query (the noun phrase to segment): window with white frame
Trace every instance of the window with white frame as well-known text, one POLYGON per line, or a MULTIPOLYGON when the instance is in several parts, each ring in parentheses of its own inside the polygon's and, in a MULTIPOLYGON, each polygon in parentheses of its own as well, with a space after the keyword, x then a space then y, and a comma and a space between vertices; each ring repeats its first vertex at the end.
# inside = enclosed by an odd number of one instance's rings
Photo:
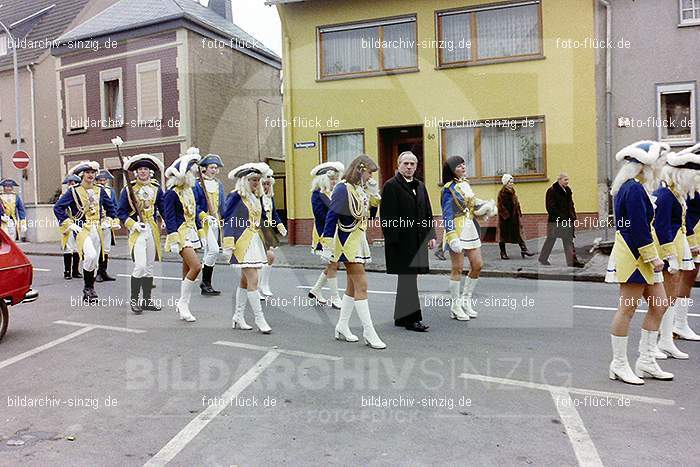
POLYGON ((87 113, 86 98, 85 75, 64 78, 65 107, 66 129, 67 132, 81 131, 85 130, 89 127, 87 113))
POLYGON ((672 145, 696 144, 696 133, 697 125, 695 120, 696 112, 695 82, 687 83, 657 85, 658 136, 659 141, 666 142, 672 145))
POLYGON ((4 56, 8 54, 9 46, 9 42, 6 34, 0 34, 0 56, 4 56))
POLYGON ((139 121, 152 121, 162 119, 162 96, 161 75, 160 60, 136 64, 137 78, 137 112, 139 121))
POLYGON ((360 130, 352 131, 332 133, 321 133, 321 144, 322 158, 323 162, 332 161, 340 161, 347 167, 352 160, 364 153, 364 131, 360 130))
POLYGON ((681 24, 700 24, 700 0, 679 0, 680 6, 680 14, 681 24))
POLYGON ((124 117, 123 104, 123 93, 122 68, 106 70, 100 72, 100 81, 101 85, 100 90, 102 126, 106 128, 122 126, 124 117))
POLYGON ((503 174, 509 173, 517 177, 545 177, 545 150, 544 145, 545 135, 544 117, 528 117, 526 118, 474 121, 446 125, 441 128, 441 153, 443 161, 452 156, 461 156, 465 161, 467 176, 470 180, 499 181, 503 174))
POLYGON ((320 78, 329 77, 350 77, 392 71, 417 69, 416 16, 411 16, 347 25, 322 27, 318 30, 319 70, 320 78))
POLYGON ((438 43, 438 61, 440 66, 475 64, 484 61, 506 61, 527 58, 535 58, 542 55, 541 5, 539 0, 492 5, 487 5, 454 10, 436 12, 438 43))

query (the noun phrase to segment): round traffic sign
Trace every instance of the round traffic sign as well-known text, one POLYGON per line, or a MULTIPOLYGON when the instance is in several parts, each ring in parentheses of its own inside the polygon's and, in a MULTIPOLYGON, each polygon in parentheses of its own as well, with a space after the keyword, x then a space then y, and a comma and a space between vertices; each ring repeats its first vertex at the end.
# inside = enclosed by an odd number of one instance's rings
POLYGON ((19 150, 14 152, 12 159, 14 165, 18 170, 26 169, 29 165, 30 158, 28 152, 21 150, 19 150))

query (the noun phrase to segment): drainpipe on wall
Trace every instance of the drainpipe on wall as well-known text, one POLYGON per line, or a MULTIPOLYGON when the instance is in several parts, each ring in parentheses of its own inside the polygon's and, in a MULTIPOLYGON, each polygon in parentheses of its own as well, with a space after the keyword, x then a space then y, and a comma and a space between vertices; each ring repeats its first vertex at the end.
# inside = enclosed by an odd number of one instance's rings
POLYGON ((608 214, 610 211, 610 192, 613 168, 612 155, 612 76, 611 72, 612 48, 607 46, 610 42, 612 35, 611 3, 607 0, 597 0, 605 8, 606 14, 605 26, 606 44, 605 92, 605 102, 606 110, 605 125, 606 129, 605 144, 606 170, 606 176, 605 219, 604 240, 608 241, 609 237, 608 214))
POLYGON ((38 206, 38 165, 37 148, 36 127, 35 81, 33 66, 33 62, 26 67, 30 77, 30 104, 31 114, 32 136, 32 155, 34 162, 32 173, 32 179, 34 195, 34 205, 38 206))

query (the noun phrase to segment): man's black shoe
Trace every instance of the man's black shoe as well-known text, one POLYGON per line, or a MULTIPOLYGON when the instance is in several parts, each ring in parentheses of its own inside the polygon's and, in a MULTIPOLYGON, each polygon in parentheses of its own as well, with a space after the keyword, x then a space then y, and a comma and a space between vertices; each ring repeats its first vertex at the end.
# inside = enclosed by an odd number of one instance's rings
POLYGON ((405 329, 412 331, 419 332, 427 332, 429 326, 425 325, 422 322, 419 321, 415 322, 405 326, 405 329))
POLYGON ((217 290, 216 290, 209 284, 201 283, 200 286, 201 291, 201 295, 208 296, 217 296, 221 294, 221 292, 217 290))
POLYGON ((143 308, 140 305, 140 300, 136 299, 138 300, 132 300, 131 303, 131 311, 135 314, 140 314, 143 312, 143 308))
POLYGON ((67 280, 71 280, 72 278, 71 272, 69 271, 64 271, 64 279, 67 280))
POLYGON ((585 263, 579 261, 575 261, 577 262, 574 262, 572 267, 577 268, 581 268, 585 267, 585 263))

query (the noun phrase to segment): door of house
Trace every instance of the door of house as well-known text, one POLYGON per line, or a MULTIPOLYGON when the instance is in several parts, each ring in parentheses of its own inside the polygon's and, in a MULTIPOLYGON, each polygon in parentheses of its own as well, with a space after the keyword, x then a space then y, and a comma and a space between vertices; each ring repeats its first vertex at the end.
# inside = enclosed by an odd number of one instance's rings
POLYGON ((398 168, 398 156, 405 151, 410 151, 414 153, 418 160, 418 166, 415 177, 424 181, 423 126, 413 126, 411 127, 383 128, 379 130, 379 162, 382 184, 394 176, 398 168))

